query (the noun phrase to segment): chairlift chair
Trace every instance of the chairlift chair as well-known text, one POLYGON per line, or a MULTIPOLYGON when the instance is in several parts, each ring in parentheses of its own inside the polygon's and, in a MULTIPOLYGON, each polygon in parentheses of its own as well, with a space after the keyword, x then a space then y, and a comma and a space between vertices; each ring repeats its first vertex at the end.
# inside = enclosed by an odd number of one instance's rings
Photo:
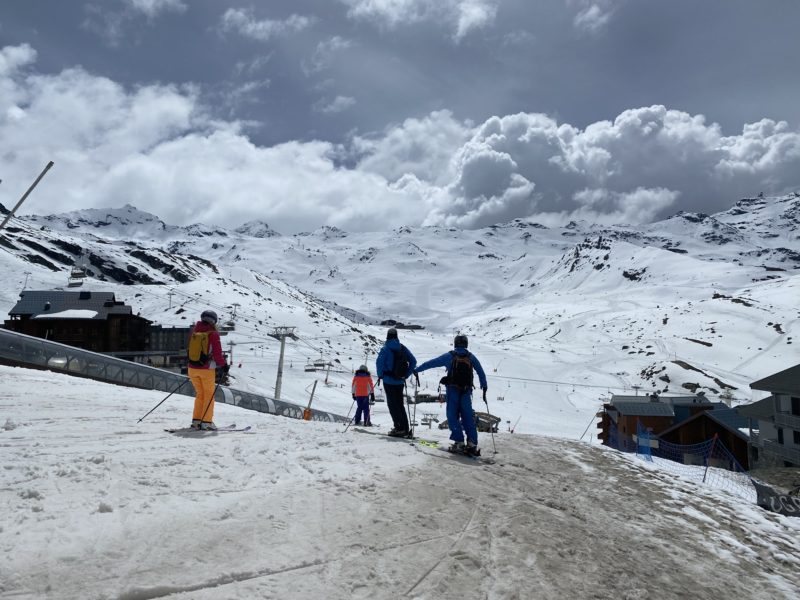
POLYGON ((83 283, 83 279, 87 277, 86 269, 80 266, 74 265, 71 270, 67 286, 70 287, 80 287, 83 283))

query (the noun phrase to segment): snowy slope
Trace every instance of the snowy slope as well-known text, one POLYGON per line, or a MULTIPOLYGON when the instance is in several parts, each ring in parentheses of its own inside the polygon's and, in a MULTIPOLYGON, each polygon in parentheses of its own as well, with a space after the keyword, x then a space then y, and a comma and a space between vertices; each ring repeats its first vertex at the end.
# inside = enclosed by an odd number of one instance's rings
MULTIPOLYGON (((8 275, 0 296, 0 312, 11 308, 26 279, 29 290, 64 286, 72 263, 83 259, 93 276, 82 289, 111 291, 150 319, 164 325, 187 325, 207 306, 217 309, 224 321, 236 313, 237 329, 223 340, 234 355, 234 386, 271 395, 276 377, 278 343, 268 335, 274 326, 296 326, 300 341, 288 343, 283 398, 305 405, 315 378, 328 381, 315 392, 315 404, 345 415, 351 407, 349 384, 351 371, 365 361, 371 368, 386 331, 378 323, 386 318, 424 326, 424 331, 401 331, 401 340, 423 361, 449 349, 455 331, 469 333, 471 347, 489 373, 490 409, 503 418, 506 429, 518 421, 517 431, 589 438, 593 415, 608 393, 656 390, 677 395, 700 389, 711 398, 731 394, 734 404, 753 400, 748 383, 797 363, 799 234, 800 197, 795 196, 746 199, 719 215, 682 213, 662 222, 639 227, 573 224, 551 229, 523 219, 475 231, 436 227, 353 234, 330 227, 291 236, 275 234, 266 223, 252 222, 233 231, 202 225, 178 228, 131 207, 14 219, 0 237, 0 266, 8 275), (303 366, 314 359, 332 363, 331 374, 305 372, 303 366)), ((423 392, 435 393, 440 372, 426 372, 422 378, 423 392)), ((444 416, 439 405, 426 405, 425 410, 444 416)))
MULTIPOLYGON (((740 498, 684 480, 608 449, 558 438, 500 433, 484 445, 487 455, 496 446, 496 465, 464 463, 441 452, 325 424, 270 416, 218 405, 217 421, 253 425, 253 432, 181 437, 165 434, 162 427, 185 423, 192 399, 174 397, 139 425, 136 420, 161 399, 160 393, 120 388, 56 374, 2 367, 0 500, 6 508, 0 514, 0 598, 26 599, 142 600, 160 598, 394 599, 629 598, 715 598, 795 599, 800 591, 800 520, 765 512, 740 498)), ((425 436, 444 441, 444 434, 433 430, 425 436)))

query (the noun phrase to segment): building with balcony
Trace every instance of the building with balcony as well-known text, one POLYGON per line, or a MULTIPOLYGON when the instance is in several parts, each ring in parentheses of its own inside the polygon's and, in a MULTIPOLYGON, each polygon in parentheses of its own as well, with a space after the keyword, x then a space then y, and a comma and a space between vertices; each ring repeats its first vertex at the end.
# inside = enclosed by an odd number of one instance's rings
POLYGON ((760 467, 791 467, 800 468, 800 364, 750 384, 751 389, 770 392, 770 396, 759 401, 739 408, 739 413, 749 419, 751 433, 751 466, 760 467))

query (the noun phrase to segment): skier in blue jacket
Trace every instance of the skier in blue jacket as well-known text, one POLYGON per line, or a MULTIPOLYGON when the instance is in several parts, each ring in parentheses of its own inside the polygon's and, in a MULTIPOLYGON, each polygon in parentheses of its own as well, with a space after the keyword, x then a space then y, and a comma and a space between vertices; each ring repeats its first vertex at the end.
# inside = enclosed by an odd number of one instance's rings
POLYGON ((413 354, 399 342, 397 331, 394 327, 387 331, 387 338, 376 359, 377 386, 383 381, 387 404, 393 423, 393 429, 387 434, 394 437, 406 437, 410 435, 409 424, 403 401, 403 391, 405 380, 415 369, 417 362, 413 354))
POLYGON ((478 436, 472 404, 473 370, 477 372, 485 403, 488 386, 485 373, 478 359, 468 351, 468 340, 466 335, 460 334, 454 338, 454 350, 423 363, 415 369, 415 374, 428 369, 443 366, 447 368, 447 374, 443 381, 446 385, 446 409, 449 428, 451 432, 450 438, 454 443, 449 449, 453 452, 460 452, 479 457, 478 436), (463 439, 466 432, 466 447, 463 439))

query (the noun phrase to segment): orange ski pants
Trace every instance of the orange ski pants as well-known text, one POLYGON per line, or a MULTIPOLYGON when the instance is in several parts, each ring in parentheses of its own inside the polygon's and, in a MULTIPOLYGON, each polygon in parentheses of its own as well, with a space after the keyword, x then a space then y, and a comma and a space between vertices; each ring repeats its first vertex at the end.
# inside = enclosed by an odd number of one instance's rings
POLYGON ((188 371, 188 375, 196 393, 193 415, 193 420, 201 420, 205 422, 212 422, 214 413, 214 394, 216 386, 214 369, 198 369, 189 367, 188 371))

